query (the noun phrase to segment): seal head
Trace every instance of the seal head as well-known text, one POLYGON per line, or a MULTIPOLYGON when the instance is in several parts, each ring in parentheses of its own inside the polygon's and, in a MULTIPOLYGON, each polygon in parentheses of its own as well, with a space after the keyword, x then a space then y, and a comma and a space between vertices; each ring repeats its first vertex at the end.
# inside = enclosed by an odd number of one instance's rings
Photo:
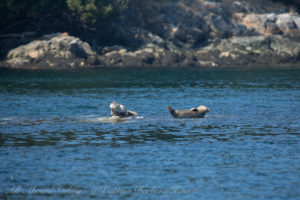
POLYGON ((129 110, 123 105, 119 104, 116 102, 111 102, 110 105, 111 114, 112 116, 125 117, 138 115, 137 113, 129 110))

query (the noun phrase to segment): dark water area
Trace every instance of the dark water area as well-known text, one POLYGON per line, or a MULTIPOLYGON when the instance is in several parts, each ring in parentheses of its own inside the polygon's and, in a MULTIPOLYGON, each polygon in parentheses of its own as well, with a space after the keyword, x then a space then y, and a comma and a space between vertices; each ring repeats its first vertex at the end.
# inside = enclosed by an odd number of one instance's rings
POLYGON ((300 199, 300 70, 222 70, 172 69, 109 69, 105 68, 71 71, 42 71, 0 70, 0 199, 300 199), (165 108, 166 104, 178 109, 187 109, 201 105, 205 105, 211 109, 203 119, 173 119, 165 108), (114 120, 110 118, 109 102, 116 101, 139 113, 139 117, 135 117, 123 120, 114 120))

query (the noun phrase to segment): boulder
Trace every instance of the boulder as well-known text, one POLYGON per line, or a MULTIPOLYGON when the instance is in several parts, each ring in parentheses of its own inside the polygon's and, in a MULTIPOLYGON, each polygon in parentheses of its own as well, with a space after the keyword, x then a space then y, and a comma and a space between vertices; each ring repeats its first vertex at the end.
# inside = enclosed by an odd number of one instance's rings
POLYGON ((124 48, 122 48, 118 50, 114 50, 112 51, 99 56, 99 58, 101 65, 106 66, 144 66, 159 65, 161 59, 163 55, 165 55, 166 50, 154 44, 148 44, 144 46, 135 51, 130 51, 124 48))
POLYGON ((211 31, 210 34, 213 37, 217 37, 226 38, 232 35, 233 26, 229 21, 225 20, 226 18, 225 16, 217 15, 209 15, 206 20, 209 26, 211 31))
POLYGON ((300 26, 299 29, 297 25, 294 20, 294 19, 298 20, 299 17, 294 16, 294 17, 292 16, 288 13, 283 13, 285 14, 280 14, 277 16, 277 20, 276 22, 282 32, 288 34, 290 33, 291 34, 295 33, 300 32, 300 26))
POLYGON ((12 67, 19 68, 36 68, 34 67, 43 68, 54 68, 83 67, 94 62, 95 62, 96 53, 93 51, 88 43, 82 41, 78 38, 70 36, 66 33, 61 34, 57 33, 55 34, 45 35, 39 39, 13 49, 7 54, 7 58, 6 63, 12 67))
POLYGON ((245 16, 242 20, 242 24, 244 24, 247 28, 248 29, 252 29, 258 33, 259 34, 269 35, 290 34, 300 34, 300 26, 297 25, 297 23, 300 23, 300 17, 295 15, 292 15, 288 13, 278 14, 273 13, 267 14, 257 14, 253 13, 245 16))

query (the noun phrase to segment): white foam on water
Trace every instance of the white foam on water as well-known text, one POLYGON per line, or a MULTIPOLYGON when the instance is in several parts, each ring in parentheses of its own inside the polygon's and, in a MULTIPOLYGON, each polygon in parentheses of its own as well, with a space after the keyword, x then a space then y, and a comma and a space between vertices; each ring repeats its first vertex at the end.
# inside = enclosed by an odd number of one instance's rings
POLYGON ((17 116, 9 116, 11 117, 6 117, 0 118, 0 125, 5 125, 13 123, 19 119, 17 116))
POLYGON ((106 117, 88 116, 84 116, 83 118, 85 119, 79 121, 82 121, 80 122, 97 123, 130 123, 137 122, 137 120, 142 119, 144 119, 145 118, 141 116, 137 117, 122 117, 114 116, 106 117))
POLYGON ((12 116, 8 117, 0 118, 0 121, 12 121, 18 118, 16 117, 18 116, 12 116))

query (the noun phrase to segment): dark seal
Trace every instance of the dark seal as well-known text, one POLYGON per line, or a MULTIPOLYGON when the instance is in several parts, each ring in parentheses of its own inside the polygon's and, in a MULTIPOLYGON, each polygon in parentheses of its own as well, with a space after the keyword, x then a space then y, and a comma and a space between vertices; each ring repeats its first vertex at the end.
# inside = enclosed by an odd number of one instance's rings
POLYGON ((169 111, 171 115, 175 118, 203 118, 208 111, 209 113, 209 107, 208 109, 205 105, 204 107, 203 105, 196 108, 192 108, 188 110, 175 110, 171 108, 171 107, 167 105, 166 107, 169 111))

